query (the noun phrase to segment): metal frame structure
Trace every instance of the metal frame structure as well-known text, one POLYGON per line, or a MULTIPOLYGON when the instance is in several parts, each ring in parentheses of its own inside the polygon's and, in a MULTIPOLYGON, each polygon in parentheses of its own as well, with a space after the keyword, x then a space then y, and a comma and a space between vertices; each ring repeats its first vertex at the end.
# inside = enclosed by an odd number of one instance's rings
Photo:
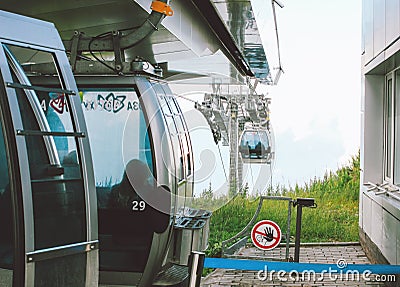
MULTIPOLYGON (((227 257, 230 256, 234 256, 234 253, 238 251, 241 248, 245 246, 248 240, 250 232, 256 222, 264 202, 269 200, 276 201, 288 201, 288 208, 287 223, 285 237, 285 257, 282 261, 292 261, 289 253, 290 241, 290 228, 292 211, 292 207, 295 201, 291 198, 286 197, 270 196, 260 196, 259 203, 257 209, 249 223, 238 234, 231 238, 222 242, 222 255, 227 257)), ((268 259, 277 260, 276 258, 263 258, 268 259)))
MULTIPOLYGON (((213 86, 214 93, 210 94, 205 94, 203 102, 195 106, 205 117, 210 127, 216 144, 221 140, 223 145, 230 145, 230 151, 229 182, 230 191, 233 195, 239 192, 242 186, 242 178, 243 161, 239 155, 239 149, 238 149, 240 137, 246 126, 253 126, 254 129, 261 128, 270 132, 270 109, 271 99, 262 94, 257 94, 255 91, 257 81, 254 86, 248 85, 252 88, 249 90, 243 86, 243 93, 235 94, 227 94, 221 93, 221 81, 214 79, 213 86)), ((272 148, 270 160, 261 162, 270 164, 274 157, 274 146, 272 148)))
POLYGON ((274 196, 261 196, 259 199, 259 203, 255 213, 249 223, 237 234, 231 238, 222 242, 222 256, 225 257, 240 258, 241 256, 235 254, 238 250, 246 245, 250 236, 250 231, 256 222, 262 208, 263 202, 268 200, 277 201, 288 201, 288 209, 286 230, 285 239, 285 258, 263 257, 263 260, 290 261, 299 262, 302 220, 302 211, 303 207, 316 208, 317 206, 313 198, 300 198, 294 199, 286 197, 274 196), (290 231, 291 225, 292 207, 297 207, 296 220, 296 230, 294 248, 295 246, 294 257, 290 256, 290 231))

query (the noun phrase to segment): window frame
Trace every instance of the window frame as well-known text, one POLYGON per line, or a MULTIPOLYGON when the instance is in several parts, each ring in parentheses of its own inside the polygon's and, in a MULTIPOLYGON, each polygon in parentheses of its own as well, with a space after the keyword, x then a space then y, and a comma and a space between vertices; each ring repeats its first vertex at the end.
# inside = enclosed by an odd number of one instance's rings
MULTIPOLYGON (((10 122, 6 129, 10 129, 7 139, 15 152, 10 155, 10 161, 13 178, 17 183, 14 190, 13 202, 16 209, 18 228, 16 232, 18 242, 22 242, 16 248, 15 258, 16 262, 14 281, 16 286, 21 286, 29 282, 33 282, 37 278, 37 264, 46 261, 62 259, 69 255, 81 255, 86 257, 85 262, 97 258, 98 241, 95 233, 97 228, 93 210, 87 198, 94 195, 87 184, 92 180, 90 172, 90 165, 80 170, 84 188, 85 230, 86 235, 83 242, 41 249, 36 248, 32 234, 34 234, 34 222, 32 214, 33 210, 31 180, 26 143, 24 137, 28 135, 37 136, 41 135, 30 133, 25 133, 15 89, 22 88, 13 85, 12 73, 7 58, 5 50, 1 48, 0 55, 0 67, 3 83, 6 89, 3 101, 9 102, 5 109, 10 112, 10 122), (22 282, 16 285, 15 282, 22 282)), ((81 167, 90 159, 88 142, 85 136, 85 126, 81 121, 83 116, 77 108, 77 91, 74 79, 69 67, 64 64, 69 63, 64 51, 55 48, 11 40, 1 39, 0 44, 11 45, 51 53, 57 69, 58 79, 62 85, 68 87, 68 91, 64 89, 60 91, 70 94, 71 98, 67 99, 71 113, 71 119, 74 130, 79 130, 79 132, 65 132, 66 136, 77 137, 75 141, 81 167)), ((41 84, 31 89, 42 88, 47 88, 48 81, 41 84)), ((58 133, 49 131, 48 137, 58 133)), ((88 278, 95 279, 92 275, 87 274, 88 278)), ((86 262, 82 270, 87 270, 86 262)), ((70 266, 76 266, 76 262, 70 266)), ((61 90, 56 88, 57 92, 61 90)))
MULTIPOLYGON (((5 85, 1 83, 0 88, 0 119, 2 123, 1 127, 3 132, 8 167, 10 191, 11 191, 11 199, 13 211, 13 236, 14 244, 13 285, 18 286, 22 286, 25 281, 25 229, 24 224, 18 224, 24 222, 22 186, 20 174, 20 169, 17 144, 14 134, 13 120, 11 112, 10 104, 8 100, 8 96, 5 85)), ((0 68, 0 80, 4 83, 4 74, 0 68)), ((0 42, 1 46, 4 42, 0 42)))
POLYGON ((395 171, 394 170, 395 164, 394 160, 396 155, 395 152, 395 139, 397 136, 395 132, 396 121, 395 118, 395 111, 396 113, 395 105, 396 101, 395 96, 395 81, 394 70, 386 75, 385 80, 383 106, 383 177, 384 181, 393 184, 395 171))

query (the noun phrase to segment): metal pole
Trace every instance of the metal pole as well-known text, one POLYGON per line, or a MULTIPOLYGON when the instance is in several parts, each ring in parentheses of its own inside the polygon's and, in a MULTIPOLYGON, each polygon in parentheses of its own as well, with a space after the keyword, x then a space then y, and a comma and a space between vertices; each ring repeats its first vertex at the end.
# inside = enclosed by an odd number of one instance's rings
POLYGON ((201 278, 204 265, 205 253, 202 252, 192 251, 189 257, 189 282, 188 287, 199 287, 200 285, 201 278))
POLYGON ((295 262, 299 262, 300 246, 301 225, 302 219, 302 204, 297 204, 296 226, 295 248, 294 261, 295 262))
POLYGON ((230 160, 229 183, 229 196, 234 196, 238 193, 239 189, 238 168, 238 120, 237 122, 238 107, 235 101, 234 96, 231 96, 230 112, 229 125, 230 132, 229 136, 230 154, 230 160))
POLYGON ((286 261, 290 261, 289 260, 290 254, 289 256, 290 248, 290 232, 291 216, 292 204, 293 204, 292 200, 288 200, 288 213, 287 224, 286 241, 286 248, 285 257, 286 261))

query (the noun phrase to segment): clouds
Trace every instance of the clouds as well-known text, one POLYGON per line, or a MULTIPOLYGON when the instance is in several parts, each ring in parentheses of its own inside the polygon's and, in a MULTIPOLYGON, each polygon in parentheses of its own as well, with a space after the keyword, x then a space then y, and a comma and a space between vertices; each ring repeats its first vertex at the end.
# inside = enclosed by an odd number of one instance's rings
MULTIPOLYGON (((336 122, 331 122, 322 128, 311 128, 308 134, 300 138, 296 138, 296 136, 291 130, 287 130, 282 133, 276 133, 276 157, 275 168, 273 176, 274 185, 278 184, 282 184, 294 186, 297 183, 301 185, 316 177, 322 177, 327 170, 335 170, 339 165, 338 160, 346 151, 338 134, 338 126, 336 122)), ((318 125, 315 121, 311 126, 318 125)))
POLYGON ((361 1, 311 1, 286 0, 284 9, 277 9, 281 51, 284 72, 277 86, 267 89, 272 101, 272 120, 275 132, 277 151, 276 159, 275 182, 285 181, 291 184, 304 182, 315 176, 323 176, 326 169, 335 169, 356 153, 359 147, 360 129, 361 61, 361 1))

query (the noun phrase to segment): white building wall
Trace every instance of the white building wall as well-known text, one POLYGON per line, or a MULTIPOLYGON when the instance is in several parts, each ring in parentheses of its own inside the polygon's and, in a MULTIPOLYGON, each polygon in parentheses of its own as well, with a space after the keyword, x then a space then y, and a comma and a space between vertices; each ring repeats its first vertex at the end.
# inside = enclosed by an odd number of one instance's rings
POLYGON ((400 264, 400 192, 390 192, 390 188, 396 188, 400 181, 400 75, 400 70, 396 75, 395 71, 400 68, 400 0, 363 0, 362 47, 362 70, 361 121, 361 159, 360 216, 359 220, 360 236, 364 247, 371 251, 369 255, 375 257, 376 263, 386 261, 392 264, 400 264), (392 88, 395 99, 393 119, 394 128, 393 153, 393 174, 391 178, 385 177, 385 97, 388 87, 386 75, 393 75, 392 88), (376 191, 368 191, 368 182, 381 185, 386 183, 387 194, 376 194, 376 191), (399 195, 399 200, 389 194, 399 195))
POLYGON ((397 38, 400 33, 400 17, 399 19, 400 4, 398 0, 386 0, 385 9, 385 40, 386 46, 388 46, 397 38))

